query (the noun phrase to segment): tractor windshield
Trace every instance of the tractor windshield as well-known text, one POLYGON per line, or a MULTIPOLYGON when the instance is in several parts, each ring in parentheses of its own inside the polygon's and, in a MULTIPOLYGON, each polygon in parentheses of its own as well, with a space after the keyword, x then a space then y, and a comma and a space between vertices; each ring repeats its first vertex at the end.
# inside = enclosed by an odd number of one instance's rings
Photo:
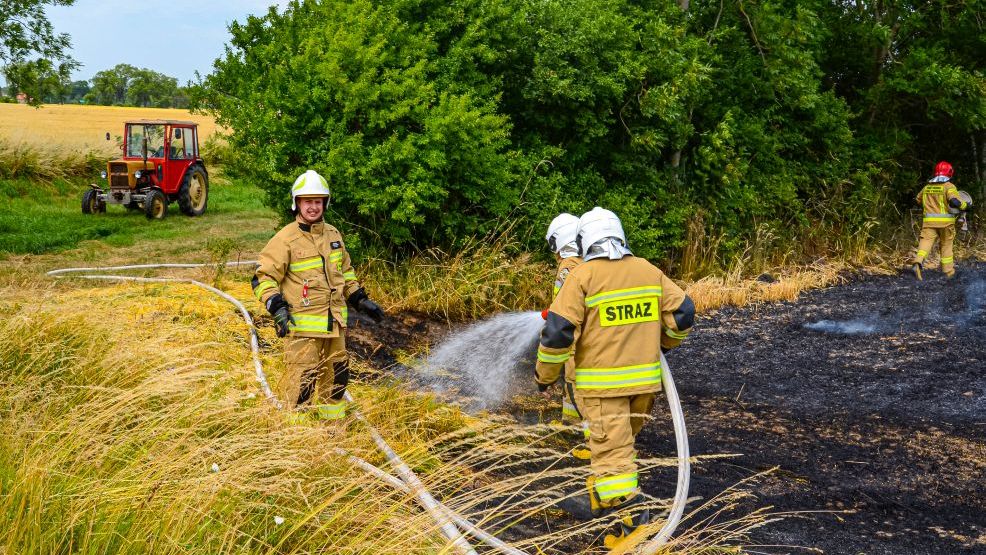
POLYGON ((128 126, 127 149, 127 157, 144 157, 144 142, 145 136, 147 141, 147 157, 163 157, 164 153, 164 125, 142 125, 134 124, 128 126))

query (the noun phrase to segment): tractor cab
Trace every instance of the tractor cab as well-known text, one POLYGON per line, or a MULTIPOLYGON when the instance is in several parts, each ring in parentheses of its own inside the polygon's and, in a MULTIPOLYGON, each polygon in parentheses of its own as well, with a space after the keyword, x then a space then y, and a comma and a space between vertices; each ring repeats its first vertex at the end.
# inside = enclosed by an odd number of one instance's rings
POLYGON ((132 210, 143 209, 148 218, 159 219, 165 216, 169 203, 177 201, 184 214, 194 216, 201 215, 207 209, 208 177, 204 162, 199 155, 197 124, 189 121, 169 120, 134 120, 126 123, 122 148, 124 157, 109 161, 102 177, 107 181, 106 188, 92 184, 90 189, 84 193, 82 207, 84 213, 104 212, 107 204, 121 204, 132 210))

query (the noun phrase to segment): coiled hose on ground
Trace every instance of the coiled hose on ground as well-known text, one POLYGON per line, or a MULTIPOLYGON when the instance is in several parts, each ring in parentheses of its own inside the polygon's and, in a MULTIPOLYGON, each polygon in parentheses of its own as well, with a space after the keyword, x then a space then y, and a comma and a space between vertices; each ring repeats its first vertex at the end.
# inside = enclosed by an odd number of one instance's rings
MULTIPOLYGON (((366 426, 378 447, 401 478, 396 477, 363 460, 340 449, 336 451, 367 472, 400 490, 414 495, 422 507, 435 521, 445 536, 459 552, 465 555, 478 555, 456 526, 500 552, 510 555, 527 555, 522 551, 509 545, 489 534, 434 498, 415 474, 393 450, 359 410, 354 407, 351 413, 366 426)), ((217 266, 213 264, 164 263, 102 267, 87 267, 56 269, 45 273, 51 277, 62 277, 68 274, 81 274, 74 276, 85 279, 117 281, 189 283, 220 296, 235 306, 249 327, 251 339, 251 348, 256 378, 266 398, 279 409, 282 405, 271 389, 259 359, 259 341, 254 322, 245 306, 232 296, 216 288, 195 280, 186 278, 157 278, 91 273, 102 272, 172 268, 196 268, 217 266)), ((667 543, 677 526, 683 513, 687 499, 690 472, 688 444, 683 412, 668 363, 661 353, 663 383, 673 421, 679 462, 676 492, 668 518, 655 536, 634 551, 643 555, 652 555, 667 543)), ((226 266, 256 265, 256 261, 233 261, 225 263, 226 266)), ((347 392, 346 401, 354 402, 352 396, 347 392)))

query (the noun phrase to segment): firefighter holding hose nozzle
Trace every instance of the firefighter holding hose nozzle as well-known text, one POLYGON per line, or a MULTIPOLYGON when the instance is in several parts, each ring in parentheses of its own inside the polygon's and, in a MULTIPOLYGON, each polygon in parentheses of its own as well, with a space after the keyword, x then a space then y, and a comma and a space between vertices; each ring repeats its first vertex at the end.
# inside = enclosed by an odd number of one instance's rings
POLYGON ((649 522, 649 512, 637 506, 643 502, 636 463, 635 438, 654 404, 656 393, 661 390, 661 350, 678 346, 693 327, 695 307, 689 296, 657 267, 630 252, 621 223, 613 212, 597 207, 580 217, 575 239, 584 262, 573 268, 550 306, 539 343, 536 382, 542 392, 556 381, 564 367, 567 381, 573 383, 575 404, 589 427, 588 443, 591 454, 591 476, 587 479, 585 492, 558 502, 558 506, 583 520, 615 513, 621 521, 621 535, 607 537, 607 545, 616 548, 632 539, 639 527, 649 522))
POLYGON ((956 234, 956 221, 957 213, 966 212, 972 205, 971 199, 963 199, 956 187, 951 181, 953 174, 953 167, 946 161, 940 161, 935 168, 934 175, 922 189, 916 199, 923 209, 923 221, 916 253, 911 265, 911 269, 917 280, 922 280, 923 262, 938 239, 941 258, 941 268, 947 279, 953 279, 955 274, 953 245, 956 234))
POLYGON ((340 231, 322 220, 331 195, 326 179, 313 170, 308 170, 296 179, 292 187, 292 210, 296 220, 276 233, 260 253, 259 264, 252 281, 253 293, 274 318, 278 337, 285 337, 285 371, 278 385, 278 396, 290 411, 289 422, 300 423, 312 417, 321 420, 339 420, 346 416, 345 394, 349 379, 349 359, 344 340, 349 305, 379 323, 385 315, 382 309, 370 300, 358 281, 340 231))

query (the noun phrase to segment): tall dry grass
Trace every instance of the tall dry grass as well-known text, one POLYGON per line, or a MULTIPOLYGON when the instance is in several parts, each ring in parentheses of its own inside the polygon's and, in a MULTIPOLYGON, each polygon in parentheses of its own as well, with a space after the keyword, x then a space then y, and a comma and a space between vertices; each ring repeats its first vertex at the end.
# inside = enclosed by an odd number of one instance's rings
POLYGON ((14 143, 0 137, 0 179, 24 179, 49 183, 59 179, 67 179, 77 177, 85 177, 95 180, 110 158, 106 152, 94 150, 81 150, 77 148, 56 145, 47 147, 26 142, 14 143))
POLYGON ((494 312, 546 308, 550 303, 555 270, 551 265, 536 260, 528 253, 515 254, 519 251, 509 237, 503 235, 493 238, 471 238, 454 253, 447 253, 438 249, 430 249, 398 263, 377 259, 370 259, 361 266, 359 274, 377 299, 392 311, 413 310, 457 320, 480 317, 494 312))
MULTIPOLYGON (((37 277, 26 271, 2 277, 0 309, 10 316, 0 321, 0 438, 0 552, 13 553, 450 553, 447 542, 407 495, 395 491, 358 470, 333 450, 336 446, 385 468, 368 434, 359 424, 287 426, 284 415, 262 400, 252 374, 245 326, 229 304, 184 285, 95 285, 70 281, 38 288, 37 277)), ((356 383, 352 389, 360 408, 438 497, 490 530, 534 553, 599 553, 591 546, 610 523, 602 521, 574 525, 546 507, 551 493, 580 491, 587 469, 566 457, 566 431, 550 426, 523 426, 505 418, 473 418, 426 395, 411 393, 391 383, 356 383), (532 532, 531 522, 548 522, 532 532), (526 522, 525 531, 515 530, 518 521, 526 522)), ((714 528, 719 547, 741 541, 746 524, 724 525, 719 519, 713 527, 705 521, 678 541, 700 542, 714 528)), ((265 366, 274 381, 280 373, 279 341, 267 327, 261 329, 265 366)), ((664 474, 673 485, 673 459, 641 460, 648 472, 664 474)), ((657 512, 666 508, 667 500, 653 499, 657 512)), ((250 290, 227 287, 246 300, 250 290)))

